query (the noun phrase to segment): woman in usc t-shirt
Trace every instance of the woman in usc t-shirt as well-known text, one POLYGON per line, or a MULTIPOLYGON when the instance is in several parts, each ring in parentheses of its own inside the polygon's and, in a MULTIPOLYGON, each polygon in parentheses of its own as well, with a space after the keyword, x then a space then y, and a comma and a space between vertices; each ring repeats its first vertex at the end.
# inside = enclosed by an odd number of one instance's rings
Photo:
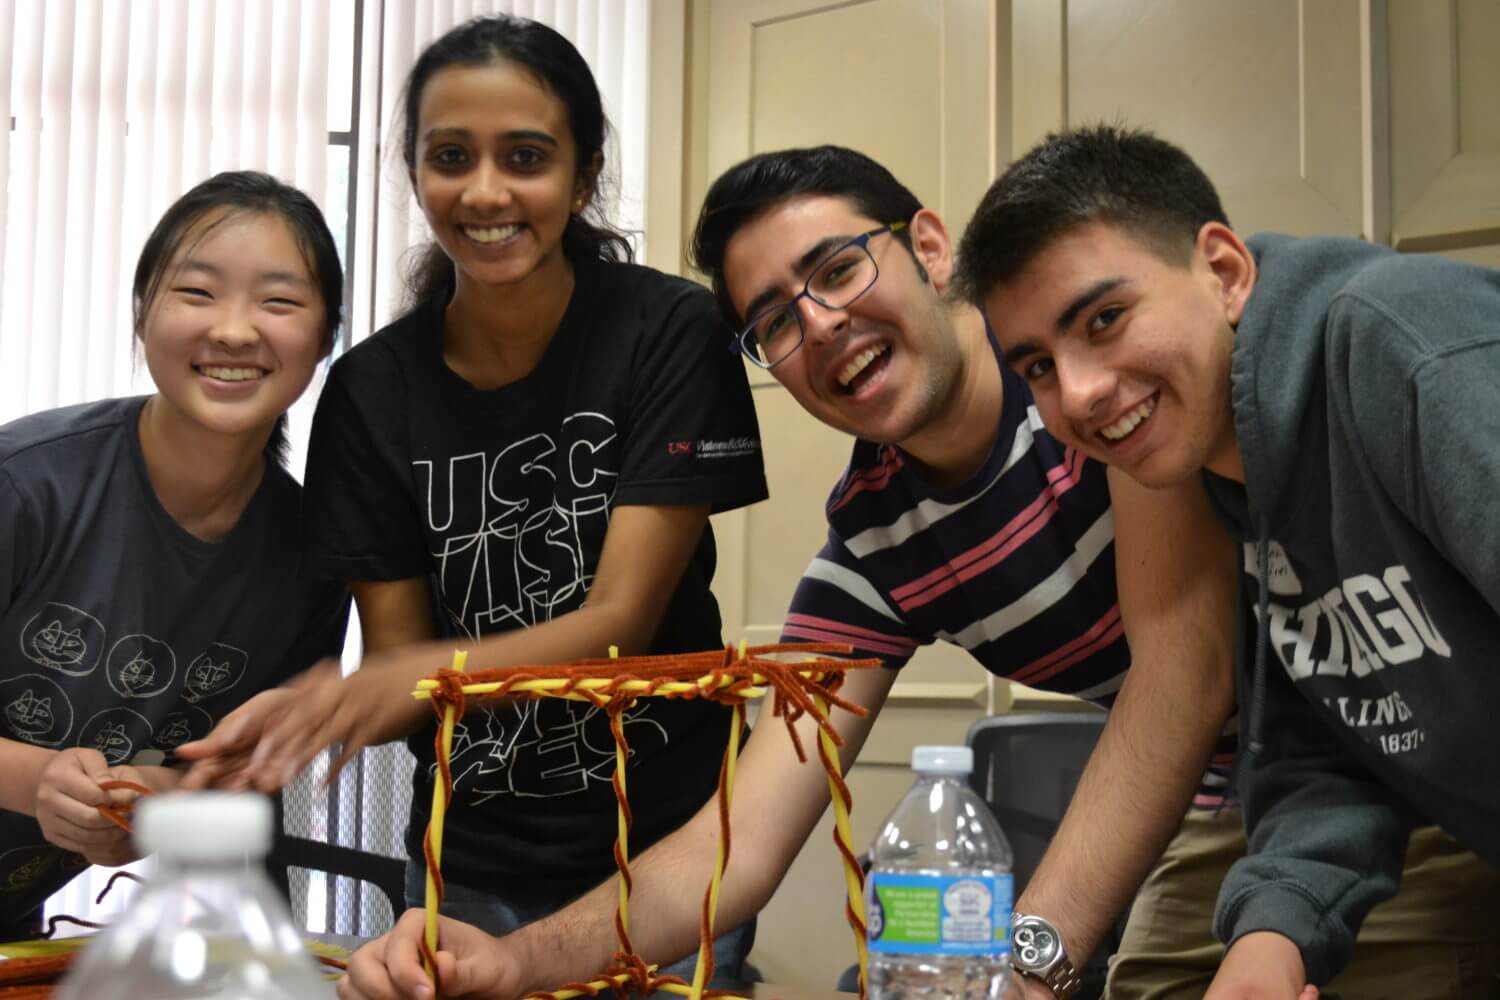
POLYGON ((104 779, 126 779, 163 792, 181 777, 167 755, 186 740, 203 737, 224 714, 341 648, 349 599, 343 584, 315 581, 306 570, 300 530, 300 487, 281 465, 284 412, 305 390, 340 323, 342 273, 335 244, 316 206, 304 194, 262 173, 219 174, 193 188, 168 209, 142 248, 133 281, 134 330, 157 391, 151 396, 111 399, 31 414, 0 429, 0 772, 0 941, 34 934, 44 900, 90 863, 117 865, 135 857, 129 836, 96 811, 101 803, 129 804, 135 793, 99 789, 104 779))
MULTIPOLYGON (((413 860, 408 894, 420 900, 422 845, 434 777, 431 708, 408 695, 419 678, 448 665, 455 647, 469 648, 469 669, 602 656, 613 643, 623 655, 710 649, 722 644, 718 608, 709 588, 716 558, 707 515, 766 497, 755 418, 745 375, 706 289, 631 263, 625 238, 592 221, 606 127, 598 90, 583 58, 561 35, 536 22, 497 16, 471 21, 434 42, 415 63, 404 95, 403 155, 436 242, 414 270, 412 309, 336 362, 320 400, 310 451, 307 504, 315 563, 321 571, 351 583, 359 609, 368 656, 348 680, 308 685, 308 697, 263 733, 252 780, 271 788, 335 740, 346 756, 361 746, 407 735, 418 760, 407 846, 413 860)), ((444 828, 445 911, 497 933, 551 911, 611 875, 615 832, 614 743, 603 711, 578 701, 520 701, 466 715, 457 728, 453 752, 454 797, 444 828)), ((635 852, 681 824, 713 794, 728 730, 728 710, 709 702, 644 699, 625 714, 635 852)), ((721 952, 721 967, 732 977, 748 945, 748 933, 721 952)))

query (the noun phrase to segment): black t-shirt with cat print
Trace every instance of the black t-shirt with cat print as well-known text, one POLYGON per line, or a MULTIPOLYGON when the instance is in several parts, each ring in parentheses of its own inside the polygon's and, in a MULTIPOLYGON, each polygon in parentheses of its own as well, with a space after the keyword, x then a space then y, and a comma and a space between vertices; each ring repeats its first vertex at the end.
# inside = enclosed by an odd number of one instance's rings
MULTIPOLYGON (((146 396, 72 406, 31 415, 0 427, 0 737, 52 749, 87 747, 99 750, 110 764, 159 763, 175 746, 204 736, 227 711, 341 648, 348 605, 345 587, 313 580, 303 569, 299 485, 271 460, 261 483, 230 535, 215 543, 203 542, 180 527, 161 506, 148 480, 137 429, 146 396)), ((31 912, 87 864, 83 858, 47 844, 34 818, 0 809, 0 926, 31 912)))

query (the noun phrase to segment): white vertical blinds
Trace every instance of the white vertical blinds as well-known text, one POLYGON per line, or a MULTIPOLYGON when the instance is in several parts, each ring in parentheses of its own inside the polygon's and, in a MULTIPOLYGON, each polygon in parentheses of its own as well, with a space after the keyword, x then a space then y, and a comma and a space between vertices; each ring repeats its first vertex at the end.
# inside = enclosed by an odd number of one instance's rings
POLYGON ((321 200, 326 189, 328 6, 325 0, 7 0, 0 8, 0 95, 0 159, 0 228, 0 422, 43 408, 146 389, 145 374, 132 374, 128 291, 134 259, 150 227, 175 196, 220 169, 256 167, 285 178, 321 200))

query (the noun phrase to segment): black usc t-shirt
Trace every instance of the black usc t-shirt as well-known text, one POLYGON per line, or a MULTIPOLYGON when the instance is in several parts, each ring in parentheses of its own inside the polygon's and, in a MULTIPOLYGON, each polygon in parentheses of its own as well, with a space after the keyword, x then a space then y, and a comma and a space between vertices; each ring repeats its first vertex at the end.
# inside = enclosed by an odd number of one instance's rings
MULTIPOLYGON (((334 365, 319 404, 310 447, 306 493, 315 567, 347 582, 431 577, 440 634, 480 637, 545 622, 581 607, 592 582, 612 512, 619 505, 709 505, 717 512, 756 502, 767 496, 756 421, 742 362, 730 352, 710 293, 690 282, 630 264, 584 262, 562 323, 535 369, 523 379, 493 390, 478 391, 446 366, 442 354, 445 297, 432 299, 350 351, 334 365)), ((469 712, 456 728, 452 759, 455 790, 445 826, 444 870, 457 883, 587 889, 612 871, 614 743, 604 714, 586 703, 549 699, 469 712)), ((711 703, 646 699, 626 713, 633 853, 683 823, 713 792, 728 730, 728 710, 711 703)), ((656 635, 652 652, 693 651, 721 646, 720 615, 709 586, 716 562, 712 532, 707 529, 656 635)), ((431 725, 409 741, 418 761, 407 849, 420 858, 434 772, 431 725)))

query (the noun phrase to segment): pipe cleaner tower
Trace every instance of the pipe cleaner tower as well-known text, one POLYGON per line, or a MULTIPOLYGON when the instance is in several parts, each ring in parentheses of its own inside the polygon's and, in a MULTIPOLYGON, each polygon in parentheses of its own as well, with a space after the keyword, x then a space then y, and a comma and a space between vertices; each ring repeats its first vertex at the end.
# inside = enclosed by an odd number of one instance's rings
POLYGON ((745 724, 745 707, 748 700, 771 695, 771 713, 761 724, 777 718, 785 724, 800 760, 808 759, 794 724, 804 715, 812 716, 818 728, 818 755, 827 774, 836 820, 834 839, 845 870, 847 891, 846 916, 856 939, 862 996, 867 962, 863 905, 863 875, 852 848, 849 821, 852 798, 840 772, 837 747, 843 743, 829 720, 830 705, 864 716, 864 709, 837 696, 847 670, 877 667, 879 660, 846 660, 818 654, 850 654, 850 647, 839 644, 782 644, 740 647, 689 654, 590 659, 555 665, 517 667, 464 673, 466 653, 456 652, 453 667, 419 682, 414 698, 430 699, 440 722, 435 742, 439 780, 435 783, 430 823, 424 841, 427 875, 427 924, 422 949, 429 972, 435 973, 438 908, 442 898, 441 853, 443 820, 452 791, 450 752, 454 722, 476 701, 506 698, 565 698, 589 702, 607 713, 616 747, 616 765, 612 781, 618 808, 618 829, 613 853, 619 872, 615 926, 619 945, 614 964, 591 981, 568 983, 551 992, 531 993, 526 1000, 568 1000, 610 989, 648 993, 665 989, 691 998, 732 996, 703 988, 713 974, 713 933, 720 886, 730 853, 730 820, 735 768, 745 724), (633 882, 629 867, 629 836, 632 820, 626 785, 626 763, 629 753, 621 714, 643 697, 704 698, 731 706, 730 736, 721 765, 717 796, 720 830, 718 857, 702 906, 698 961, 692 984, 674 976, 660 975, 635 952, 629 933, 629 901, 633 882), (776 654, 801 656, 801 663, 775 659, 776 654))

